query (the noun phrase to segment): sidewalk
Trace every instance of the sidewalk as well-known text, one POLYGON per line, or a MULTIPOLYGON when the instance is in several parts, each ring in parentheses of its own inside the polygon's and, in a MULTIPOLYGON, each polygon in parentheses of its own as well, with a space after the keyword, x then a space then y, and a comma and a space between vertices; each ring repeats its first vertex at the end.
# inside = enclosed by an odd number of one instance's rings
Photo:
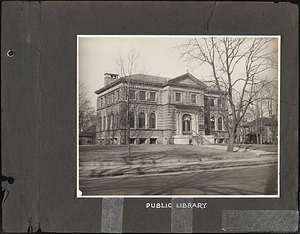
MULTIPOLYGON (((136 155, 137 151, 133 152, 133 156, 129 157, 125 155, 117 155, 113 157, 104 155, 105 156, 98 157, 93 160, 81 160, 79 169, 80 177, 100 177, 109 176, 132 175, 158 174, 163 173, 180 172, 189 171, 208 170, 220 168, 251 166, 270 164, 276 164, 278 160, 276 152, 269 152, 257 150, 247 150, 236 147, 235 148, 236 153, 226 153, 226 145, 206 145, 198 148, 200 152, 204 151, 208 148, 218 152, 218 154, 196 156, 192 155, 184 156, 177 155, 170 151, 160 152, 160 156, 154 155, 158 152, 149 152, 144 155, 136 155)), ((188 146, 185 151, 189 152, 188 146)))

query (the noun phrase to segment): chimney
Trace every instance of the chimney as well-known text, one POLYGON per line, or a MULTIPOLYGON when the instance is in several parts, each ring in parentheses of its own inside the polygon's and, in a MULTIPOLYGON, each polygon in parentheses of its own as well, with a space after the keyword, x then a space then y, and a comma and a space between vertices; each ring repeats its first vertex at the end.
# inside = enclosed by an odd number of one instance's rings
POLYGON ((118 76, 120 75, 116 74, 110 73, 105 73, 104 76, 104 86, 106 86, 111 83, 118 79, 119 78, 118 76))

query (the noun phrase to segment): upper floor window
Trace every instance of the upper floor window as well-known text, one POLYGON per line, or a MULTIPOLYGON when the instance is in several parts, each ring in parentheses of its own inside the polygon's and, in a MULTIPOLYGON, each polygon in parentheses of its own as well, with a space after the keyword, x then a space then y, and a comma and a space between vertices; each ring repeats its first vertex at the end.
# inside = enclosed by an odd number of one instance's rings
POLYGON ((214 101, 214 99, 212 97, 210 100, 210 106, 215 106, 214 101))
POLYGON ((140 91, 139 94, 139 100, 143 101, 146 100, 146 92, 144 91, 140 91))
POLYGON ((119 90, 117 90, 116 93, 116 99, 118 102, 119 98, 119 90))
POLYGON ((151 113, 150 116, 150 128, 156 128, 156 118, 155 113, 151 113))
POLYGON ((204 97, 204 105, 207 106, 208 104, 208 98, 206 97, 204 97))
POLYGON ((221 108, 222 106, 222 102, 220 98, 218 100, 218 107, 221 108))
POLYGON ((104 99, 104 103, 106 106, 107 102, 107 97, 105 95, 104 99))
POLYGON ((175 95, 175 101, 177 102, 181 102, 182 100, 182 93, 178 92, 176 92, 175 95))
POLYGON ((141 112, 139 115, 139 128, 145 128, 145 113, 141 112))
POLYGON ((156 92, 150 92, 150 100, 151 102, 155 102, 156 100, 156 92))
POLYGON ((101 96, 100 101, 100 107, 103 107, 103 98, 101 96))
POLYGON ((196 94, 191 94, 191 103, 195 104, 197 102, 196 98, 196 94))
POLYGON ((129 94, 130 99, 135 99, 135 90, 131 90, 130 89, 129 94))

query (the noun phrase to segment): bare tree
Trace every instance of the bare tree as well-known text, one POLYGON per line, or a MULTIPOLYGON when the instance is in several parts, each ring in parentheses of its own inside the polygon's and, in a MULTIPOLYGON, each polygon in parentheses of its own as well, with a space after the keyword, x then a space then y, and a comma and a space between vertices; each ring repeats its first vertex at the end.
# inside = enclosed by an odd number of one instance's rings
POLYGON ((211 70, 213 86, 222 93, 225 91, 229 106, 228 111, 225 111, 226 106, 223 107, 224 123, 229 135, 227 151, 232 153, 238 128, 238 127, 248 108, 256 99, 257 94, 261 91, 263 87, 269 83, 270 81, 267 75, 267 71, 272 68, 276 68, 276 50, 274 50, 274 39, 253 37, 254 38, 236 37, 210 37, 212 38, 191 39, 186 43, 178 47, 183 50, 182 55, 186 62, 195 64, 197 66, 205 66, 211 70))
POLYGON ((247 111, 250 116, 254 119, 255 123, 255 128, 257 143, 259 144, 263 144, 263 129, 265 124, 262 118, 267 117, 271 119, 271 122, 268 124, 271 124, 272 136, 272 143, 275 144, 275 140, 277 136, 276 133, 274 123, 277 118, 277 108, 278 98, 277 79, 273 79, 273 81, 264 86, 261 90, 256 96, 256 98, 254 102, 248 107, 249 111, 247 111))
POLYGON ((95 113, 95 109, 92 105, 92 103, 90 99, 88 97, 88 92, 86 87, 84 83, 80 81, 79 82, 79 106, 79 132, 81 132, 91 125, 91 118, 94 113, 95 113))
MULTIPOLYGON (((132 48, 125 54, 120 54, 115 61, 117 71, 120 76, 125 78, 125 96, 124 100, 126 104, 120 112, 120 120, 126 127, 125 136, 126 140, 126 144, 128 144, 128 156, 131 156, 130 139, 131 131, 131 127, 132 112, 135 112, 135 109, 138 108, 138 103, 136 102, 138 93, 134 91, 132 81, 132 75, 137 74, 140 64, 140 54, 136 50, 132 48)), ((140 72, 142 70, 139 70, 139 74, 140 72)))

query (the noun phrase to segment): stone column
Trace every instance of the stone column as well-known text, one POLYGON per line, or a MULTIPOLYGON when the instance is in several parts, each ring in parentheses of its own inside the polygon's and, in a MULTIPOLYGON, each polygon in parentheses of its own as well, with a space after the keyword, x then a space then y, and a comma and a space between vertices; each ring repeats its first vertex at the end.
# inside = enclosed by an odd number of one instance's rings
POLYGON ((215 131, 219 130, 218 129, 217 126, 218 128, 218 116, 217 119, 214 115, 215 119, 214 117, 215 121, 214 123, 215 125, 215 131))
POLYGON ((148 129, 148 112, 145 111, 144 113, 145 115, 145 129, 148 129))
POLYGON ((181 113, 177 112, 177 122, 176 126, 177 130, 176 128, 177 132, 177 135, 181 134, 180 133, 180 114, 181 113))
POLYGON ((196 123, 196 131, 198 135, 199 133, 199 114, 195 114, 196 118, 195 125, 196 123))
POLYGON ((224 119, 225 118, 221 117, 222 121, 222 130, 224 130, 225 129, 224 124, 224 119))
POLYGON ((180 111, 179 116, 179 133, 181 136, 182 132, 182 114, 180 111))
POLYGON ((194 131, 196 131, 196 114, 193 113, 192 116, 192 128, 193 132, 192 130, 192 135, 195 135, 194 131))

